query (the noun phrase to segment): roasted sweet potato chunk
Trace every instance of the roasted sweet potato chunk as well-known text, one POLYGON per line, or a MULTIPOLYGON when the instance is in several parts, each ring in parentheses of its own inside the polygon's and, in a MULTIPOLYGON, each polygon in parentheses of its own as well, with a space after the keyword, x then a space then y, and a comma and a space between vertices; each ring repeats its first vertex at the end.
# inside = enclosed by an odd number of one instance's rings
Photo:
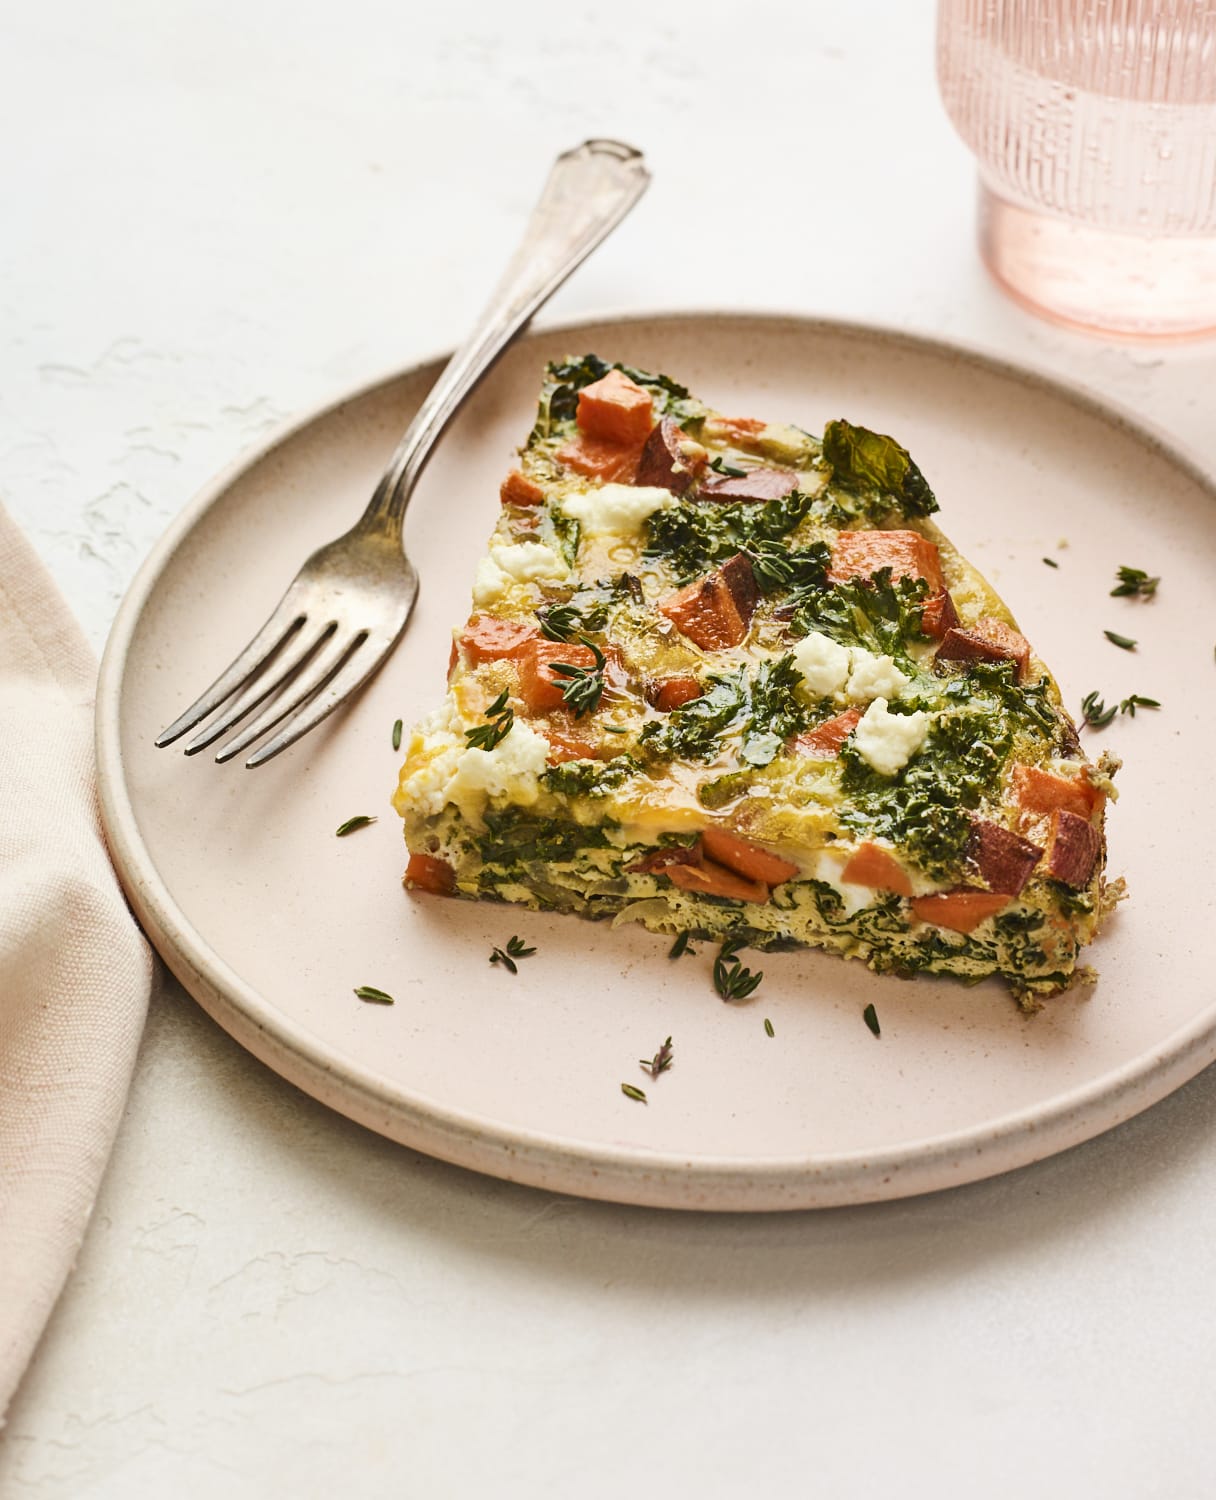
POLYGON ((653 423, 653 405, 651 395, 646 390, 620 371, 614 369, 579 393, 576 420, 580 431, 588 437, 628 446, 641 447, 649 436, 653 423))
POLYGON ((525 476, 519 469, 510 472, 500 486, 500 500, 503 505, 530 506, 541 504, 544 499, 544 490, 537 484, 525 476))
POLYGON ((688 702, 703 695, 704 689, 697 678, 690 675, 650 681, 645 688, 645 699, 660 712, 668 713, 688 702))
POLYGON ((763 903, 768 901, 770 892, 766 883, 748 879, 723 866, 707 861, 701 864, 672 864, 662 871, 676 885, 691 892, 719 896, 746 902, 763 903))
POLYGON ((705 828, 701 835, 701 846, 708 860, 727 867, 745 878, 774 886, 790 879, 798 873, 798 865, 737 834, 711 825, 705 828))
POLYGON ((836 758, 846 739, 853 733, 863 714, 857 709, 849 709, 797 735, 790 744, 791 753, 821 759, 836 758))
POLYGON ((707 454, 703 446, 684 432, 672 418, 664 416, 653 428, 642 449, 636 472, 636 485, 662 487, 679 496, 686 491, 705 467, 707 454))
POLYGON ((788 495, 797 487, 798 475, 789 471, 771 468, 757 467, 740 476, 712 476, 703 481, 695 497, 699 500, 721 502, 743 502, 760 503, 788 495))
POLYGON ((992 892, 1013 895, 1020 894, 1043 854, 1042 848, 999 824, 989 820, 972 817, 966 859, 992 892))
POLYGON ((969 888, 960 888, 950 891, 912 898, 911 907, 918 920, 965 934, 971 932, 985 919, 998 913, 1012 901, 1012 896, 969 888))
POLYGON ((454 645, 470 664, 504 659, 516 660, 530 649, 530 644, 540 636, 536 626, 529 622, 508 620, 492 615, 474 615, 468 621, 454 645))
POLYGON ((868 888, 889 891, 909 898, 912 894, 912 886, 908 875, 898 860, 890 851, 872 842, 863 842, 849 859, 841 873, 841 879, 846 882, 861 885, 868 888))
POLYGON ((1101 845, 1100 833, 1088 820, 1064 809, 1057 809, 1051 815, 1046 865, 1049 875, 1076 890, 1088 885, 1101 845))
POLYGON ((1092 784, 1084 772, 1076 778, 1065 778, 1039 768, 1016 763, 1012 771, 1012 782, 1017 806, 1028 814, 1044 816, 1057 810, 1064 810, 1088 821, 1095 810, 1101 808, 1105 800, 1105 794, 1092 784))
POLYGON ((843 582, 855 577, 871 577, 883 568, 890 568, 892 578, 923 578, 928 582, 931 595, 945 589, 937 545, 911 530, 874 531, 840 531, 832 548, 831 562, 827 576, 831 582, 843 582))
POLYGON ((414 852, 409 855, 404 880, 406 887, 442 895, 453 895, 456 886, 455 871, 445 860, 423 853, 414 852))
POLYGON ((950 630, 959 625, 959 618, 950 593, 943 589, 928 598, 924 603, 922 617, 922 628, 925 634, 933 638, 940 639, 950 630))
POLYGON ((956 627, 947 630, 936 653, 937 659, 945 661, 991 661, 1010 660, 1016 662, 1018 679, 1024 678, 1029 662, 1030 644, 1021 633, 998 619, 984 616, 968 629, 956 627))
POLYGON ((636 445, 623 445, 617 442, 578 434, 558 449, 556 457, 563 465, 586 477, 597 478, 606 483, 633 483, 642 449, 636 445))
POLYGON ((705 650, 716 650, 740 644, 744 638, 759 599, 759 593, 750 561, 741 552, 703 579, 697 580, 659 602, 658 608, 686 637, 705 650))

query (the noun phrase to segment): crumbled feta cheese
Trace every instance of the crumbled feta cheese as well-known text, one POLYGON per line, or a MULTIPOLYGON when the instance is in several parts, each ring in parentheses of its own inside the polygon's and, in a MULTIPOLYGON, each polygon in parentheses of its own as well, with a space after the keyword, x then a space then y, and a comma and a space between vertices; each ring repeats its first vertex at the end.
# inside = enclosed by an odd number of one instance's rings
POLYGON ((583 534, 589 537, 634 534, 642 521, 659 510, 670 508, 676 504, 675 496, 665 488, 608 483, 596 488, 568 496, 562 503, 563 513, 579 522, 583 534))
POLYGON ((531 582, 542 579, 565 580, 570 572, 564 561, 548 546, 534 542, 492 545, 488 554, 479 560, 473 586, 473 602, 478 605, 489 604, 502 595, 513 581, 531 582))
POLYGON ((899 696, 911 679, 900 670, 889 655, 877 655, 863 648, 853 648, 849 651, 851 667, 847 688, 847 697, 855 704, 868 703, 880 697, 888 701, 899 696))
POLYGON ((849 651, 821 632, 812 631, 795 645, 792 655, 794 668, 803 678, 803 697, 813 700, 832 695, 843 689, 848 680, 851 664, 849 651))
POLYGON ((895 775, 922 746, 928 733, 930 715, 921 711, 900 715, 889 714, 887 699, 879 696, 869 707, 855 729, 853 739, 857 751, 870 767, 882 775, 895 775))
POLYGON ((546 738, 516 719, 507 735, 491 750, 467 747, 458 758, 453 776, 446 789, 447 799, 463 807, 470 802, 479 804, 487 797, 509 797, 514 804, 530 805, 538 799, 537 777, 546 769, 549 744, 546 738))

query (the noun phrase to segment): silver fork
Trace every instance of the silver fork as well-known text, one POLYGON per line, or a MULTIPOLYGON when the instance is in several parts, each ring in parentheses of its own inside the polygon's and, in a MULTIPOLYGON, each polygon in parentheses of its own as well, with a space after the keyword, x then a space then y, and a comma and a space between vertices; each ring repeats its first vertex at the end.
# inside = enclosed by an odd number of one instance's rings
POLYGON ((449 362, 404 435, 362 516, 348 532, 311 554, 268 620, 218 679, 155 739, 157 747, 168 746, 215 712, 216 716, 183 747, 188 756, 207 748, 258 710, 257 716, 219 750, 214 759, 226 763, 281 724, 280 731, 245 760, 248 769, 265 763, 311 730, 361 687, 390 653, 403 632, 417 595, 418 578, 404 551, 402 526, 410 496, 437 440, 463 400, 537 310, 626 215, 651 180, 640 152, 617 141, 592 139, 558 157, 520 245, 475 329, 449 362))

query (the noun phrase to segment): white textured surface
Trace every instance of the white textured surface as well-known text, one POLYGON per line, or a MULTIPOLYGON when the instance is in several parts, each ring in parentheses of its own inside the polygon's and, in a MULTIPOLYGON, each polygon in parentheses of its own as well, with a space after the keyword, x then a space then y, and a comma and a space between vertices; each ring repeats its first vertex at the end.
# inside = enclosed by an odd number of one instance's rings
MULTIPOLYGON (((81 1261, 13 1411, 0 1454, 0 1494, 26 1500, 71 1497, 604 1494, 658 1487, 674 1494, 770 1493, 1199 1496, 1210 1488, 1204 1432, 1216 1362, 1208 1332, 1216 1080, 1209 1072, 1145 1116, 1066 1156, 988 1184, 894 1206, 770 1219, 676 1217, 550 1198, 423 1161, 329 1114, 260 1069, 169 985, 155 1003, 126 1123, 81 1261)), ((322 12, 280 3, 167 6, 116 1, 10 8, 0 16, 0 319, 0 486, 98 645, 138 559, 202 481, 282 416, 458 338, 483 297, 555 150, 592 133, 619 134, 647 148, 657 182, 634 216, 553 304, 554 315, 645 305, 746 305, 838 314, 955 336, 1077 377, 1134 406, 1215 461, 1212 345, 1163 350, 1105 347, 1031 321, 990 288, 971 250, 971 167, 936 103, 929 2, 675 7, 403 6, 358 1, 322 12)))

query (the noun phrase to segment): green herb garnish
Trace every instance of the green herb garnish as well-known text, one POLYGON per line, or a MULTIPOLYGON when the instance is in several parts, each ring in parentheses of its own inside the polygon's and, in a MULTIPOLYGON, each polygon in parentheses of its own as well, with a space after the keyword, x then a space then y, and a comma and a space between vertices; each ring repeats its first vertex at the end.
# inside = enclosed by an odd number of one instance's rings
POLYGON ((713 979, 716 990, 724 1000, 731 1001, 746 999, 757 989, 763 978, 763 971, 754 972, 743 966, 736 954, 745 946, 742 939, 729 939, 723 943, 722 947, 714 962, 713 979))
POLYGON ((565 643, 572 641, 581 629, 585 628, 579 610, 574 606, 568 603, 553 606, 535 612, 543 635, 550 640, 565 643))
POLYGON ((1158 709, 1162 706, 1159 701, 1136 694, 1134 694, 1120 702, 1119 708, 1121 713, 1135 718, 1137 708, 1158 709))
POLYGON ((865 1008, 863 1012, 863 1018, 867 1026, 875 1037, 880 1037, 881 1031, 879 1022, 874 1004, 870 1003, 865 1008))
POLYGON ((651 1059, 639 1059, 640 1066, 655 1080, 664 1072, 670 1069, 673 1064, 672 1036, 669 1036, 651 1059))
POLYGON ((1059 565, 1057 561, 1049 557, 1044 556, 1041 560, 1046 565, 1054 569, 1058 569, 1059 565))
POLYGON ((394 751, 399 751, 402 739, 403 723, 402 719, 397 719, 394 723, 392 730, 392 747, 394 751))
POLYGON ((764 1029, 767 1036, 773 1038, 775 1035, 774 1027, 770 1019, 766 1017, 764 1020, 764 1029))
POLYGON ((496 947, 492 950, 489 960, 490 965, 501 963, 511 974, 518 974, 518 969, 515 960, 531 956, 537 951, 535 947, 526 946, 523 939, 517 935, 513 935, 508 941, 505 948, 496 947))
POLYGON ((675 960, 687 953, 695 953, 696 950, 690 949, 690 933, 686 930, 678 934, 668 954, 669 959, 675 960))
POLYGON ((823 456, 832 466, 834 484, 851 493, 876 492, 890 499, 903 516, 926 516, 939 509, 933 492, 906 449, 889 437, 838 419, 827 424, 823 437, 823 456))
POLYGON ((1130 651, 1135 649, 1138 644, 1136 640, 1121 635, 1111 630, 1104 630, 1103 634, 1108 641, 1122 649, 1130 651))
POLYGON ((1135 597, 1150 598, 1154 596, 1161 579, 1157 577, 1150 577, 1145 570, 1122 565, 1117 570, 1117 586, 1110 591, 1111 597, 1135 597))
POLYGON ((629 1083, 622 1082, 620 1086, 622 1093, 628 1098, 638 1102, 647 1103, 647 1097, 644 1091, 629 1083))
POLYGON ((1082 701, 1082 724, 1095 728, 1103 728, 1114 719, 1117 709, 1113 706, 1108 709, 1096 690, 1088 693, 1082 701))
POLYGON ((469 747, 488 751, 494 749, 512 729, 514 720, 513 710, 508 703, 508 693, 505 688, 486 709, 487 722, 464 732, 469 747))
POLYGON ((367 826, 377 821, 376 817, 371 815, 357 815, 342 823, 335 831, 335 837, 343 837, 356 830, 367 826))
POLYGON ((376 987, 368 985, 362 985, 355 988, 353 992, 357 997, 366 1002, 387 1005, 395 1004, 394 998, 386 992, 376 987))
POLYGON ((578 718, 591 714, 598 706, 605 687, 603 676, 606 660, 603 652, 584 634, 578 638, 593 654, 594 666, 582 667, 563 662, 552 663, 550 669, 553 674, 567 680, 562 689, 563 700, 578 718))
POLYGON ((718 454, 709 459, 708 467, 720 475, 735 478, 746 477, 748 470, 728 465, 718 454))

